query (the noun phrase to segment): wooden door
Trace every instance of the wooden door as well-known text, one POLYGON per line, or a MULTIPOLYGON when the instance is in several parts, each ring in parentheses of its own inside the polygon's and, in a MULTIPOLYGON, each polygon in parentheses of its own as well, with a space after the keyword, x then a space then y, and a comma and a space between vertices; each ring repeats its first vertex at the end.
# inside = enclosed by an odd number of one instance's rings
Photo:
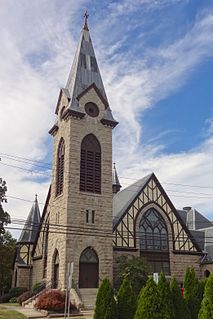
POLYGON ((82 288, 97 288, 98 286, 98 263, 80 263, 79 272, 79 287, 82 288))
POLYGON ((54 267, 54 277, 53 288, 57 289, 58 288, 59 278, 59 264, 55 264, 54 267))

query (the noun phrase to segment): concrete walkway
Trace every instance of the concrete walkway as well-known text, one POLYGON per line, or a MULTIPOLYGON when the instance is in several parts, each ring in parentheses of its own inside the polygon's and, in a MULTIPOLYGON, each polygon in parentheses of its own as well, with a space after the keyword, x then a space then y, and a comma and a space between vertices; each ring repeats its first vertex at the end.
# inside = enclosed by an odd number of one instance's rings
MULTIPOLYGON (((25 308, 20 306, 16 306, 4 305, 2 306, 9 310, 15 310, 23 314, 29 319, 38 319, 47 318, 45 315, 35 309, 29 308, 25 308)), ((82 318, 89 319, 93 319, 93 317, 94 311, 90 310, 86 311, 83 311, 83 316, 69 317, 73 319, 78 318, 78 319, 82 318)), ((64 316, 58 317, 59 316, 55 317, 50 317, 53 319, 64 319, 64 316)))

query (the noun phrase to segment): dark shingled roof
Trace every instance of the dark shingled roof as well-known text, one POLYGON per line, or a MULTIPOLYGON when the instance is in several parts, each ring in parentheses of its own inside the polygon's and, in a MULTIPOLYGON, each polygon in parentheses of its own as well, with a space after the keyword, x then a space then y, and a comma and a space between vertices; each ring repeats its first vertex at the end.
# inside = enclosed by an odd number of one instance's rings
POLYGON ((30 211, 26 222, 19 238, 17 242, 17 244, 24 243, 34 243, 35 241, 35 240, 39 226, 41 217, 37 199, 37 195, 36 197, 32 207, 30 211))
POLYGON ((122 215, 126 210, 133 200, 136 198, 143 188, 152 175, 154 173, 152 173, 139 180, 135 183, 129 186, 123 190, 114 195, 113 200, 113 225, 115 225, 122 215))
POLYGON ((92 42, 90 35, 89 30, 83 29, 81 32, 80 38, 72 66, 65 89, 68 91, 70 99, 69 106, 70 110, 77 112, 79 112, 79 102, 78 100, 79 96, 89 88, 92 87, 96 88, 97 92, 100 92, 100 97, 104 102, 106 108, 102 120, 107 122, 109 124, 113 124, 115 127, 118 123, 113 117, 109 104, 97 62, 92 42))

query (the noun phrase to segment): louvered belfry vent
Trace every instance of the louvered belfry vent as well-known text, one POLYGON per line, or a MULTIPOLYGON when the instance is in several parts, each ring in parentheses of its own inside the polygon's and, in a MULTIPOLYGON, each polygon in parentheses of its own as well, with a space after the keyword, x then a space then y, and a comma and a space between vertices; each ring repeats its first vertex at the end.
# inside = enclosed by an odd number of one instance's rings
POLYGON ((96 137, 92 134, 88 134, 90 135, 85 136, 82 142, 81 147, 81 152, 80 175, 80 191, 90 192, 95 193, 101 193, 101 149, 100 144, 96 137))
POLYGON ((59 143, 57 157, 57 163, 56 180, 56 196, 59 196, 61 193, 62 195, 63 189, 64 171, 64 163, 65 147, 64 140, 62 137, 59 143))

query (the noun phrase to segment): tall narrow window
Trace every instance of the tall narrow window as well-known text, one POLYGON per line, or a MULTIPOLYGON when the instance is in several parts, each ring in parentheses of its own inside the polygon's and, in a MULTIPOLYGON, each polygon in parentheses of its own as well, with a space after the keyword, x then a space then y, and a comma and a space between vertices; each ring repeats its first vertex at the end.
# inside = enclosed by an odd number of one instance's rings
POLYGON ((44 261, 43 266, 43 278, 46 278, 47 270, 47 264, 48 250, 48 246, 49 230, 49 221, 46 221, 44 230, 43 235, 43 257, 44 261))
POLYGON ((57 163, 56 180, 56 196, 58 196, 63 193, 63 188, 64 170, 64 163, 65 147, 64 140, 62 137, 59 143, 57 155, 57 163))
POLYGON ((93 134, 90 134, 85 137, 84 138, 81 145, 81 151, 80 174, 80 191, 90 192, 97 193, 101 193, 101 148, 99 143, 97 139, 93 134))
POLYGON ((153 208, 151 208, 144 214, 141 220, 139 225, 140 243, 140 250, 141 256, 146 259, 150 269, 150 272, 156 272, 160 273, 162 270, 166 274, 170 274, 169 257, 169 247, 167 227, 165 222, 162 216, 153 208))

